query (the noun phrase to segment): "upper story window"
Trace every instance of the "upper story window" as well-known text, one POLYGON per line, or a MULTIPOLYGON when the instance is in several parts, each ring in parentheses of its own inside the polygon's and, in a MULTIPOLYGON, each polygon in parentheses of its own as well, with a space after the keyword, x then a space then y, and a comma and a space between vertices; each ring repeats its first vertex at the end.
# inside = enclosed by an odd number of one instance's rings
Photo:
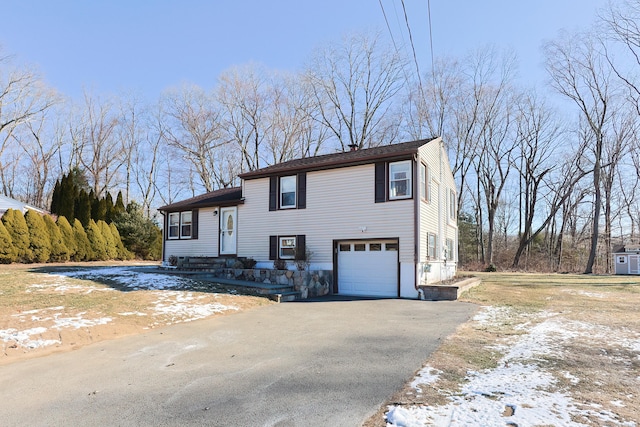
POLYGON ((457 211, 457 206, 456 194, 454 190, 450 189, 449 192, 449 216, 450 220, 455 222, 456 221, 457 211))
POLYGON ((426 181, 427 169, 425 164, 421 163, 420 166, 420 194, 422 199, 426 200, 426 181))
POLYGON ((412 198, 411 186, 411 161, 409 160, 404 161, 389 163, 389 200, 412 198))
POLYGON ((276 176, 269 177, 269 211, 276 211, 280 209, 306 209, 306 172, 301 172, 294 175, 276 176))
POLYGON ((280 209, 296 208, 296 193, 297 183, 296 176, 295 175, 291 176, 286 176, 280 177, 280 209))

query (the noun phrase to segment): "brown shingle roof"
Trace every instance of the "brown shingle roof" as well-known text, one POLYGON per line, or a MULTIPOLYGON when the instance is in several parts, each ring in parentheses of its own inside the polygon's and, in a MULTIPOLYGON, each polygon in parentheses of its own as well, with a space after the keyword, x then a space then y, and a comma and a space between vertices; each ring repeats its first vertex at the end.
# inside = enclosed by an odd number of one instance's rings
POLYGON ((418 148, 436 138, 420 140, 351 151, 305 158, 297 159, 259 169, 239 175, 240 178, 248 180, 284 173, 289 173, 336 168, 370 163, 377 160, 390 159, 408 156, 417 152, 418 148))
POLYGON ((242 203, 242 187, 234 187, 222 189, 210 192, 158 208, 158 210, 167 212, 187 209, 217 206, 233 205, 242 203))

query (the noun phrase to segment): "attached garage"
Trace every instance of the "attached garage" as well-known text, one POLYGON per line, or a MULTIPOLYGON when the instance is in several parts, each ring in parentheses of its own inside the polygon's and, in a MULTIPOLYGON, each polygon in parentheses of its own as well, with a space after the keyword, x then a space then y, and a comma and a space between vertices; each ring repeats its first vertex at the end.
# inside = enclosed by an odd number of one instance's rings
POLYGON ((399 297, 398 284, 399 267, 398 254, 398 239, 381 239, 379 240, 366 240, 340 241, 336 243, 337 263, 337 281, 338 293, 342 295, 392 297, 399 297))

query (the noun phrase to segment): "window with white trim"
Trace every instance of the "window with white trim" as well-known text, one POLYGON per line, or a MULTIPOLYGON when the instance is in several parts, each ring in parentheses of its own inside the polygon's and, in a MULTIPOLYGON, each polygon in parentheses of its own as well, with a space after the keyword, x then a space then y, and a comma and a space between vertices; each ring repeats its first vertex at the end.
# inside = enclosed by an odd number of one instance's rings
POLYGON ((181 212, 180 217, 180 238, 191 238, 192 234, 192 211, 184 211, 186 212, 181 212))
POLYGON ((455 261, 454 243, 454 239, 447 238, 446 241, 446 249, 445 258, 446 260, 455 261))
POLYGON ((296 255, 296 236, 289 236, 287 237, 279 237, 279 259, 295 259, 296 255))
POLYGON ((455 222, 456 220, 457 209, 456 208, 457 201, 456 198, 456 194, 454 190, 450 189, 449 192, 449 216, 450 220, 455 222))
POLYGON ((296 208, 296 189, 297 185, 296 176, 292 175, 293 176, 286 176, 280 177, 280 209, 296 208))
POLYGON ((432 233, 428 233, 427 236, 427 255, 428 259, 436 259, 437 242, 437 238, 436 234, 432 233))
POLYGON ((425 200, 426 202, 427 198, 427 167, 424 163, 420 163, 420 191, 421 199, 425 200))
POLYGON ((389 200, 406 199, 412 197, 411 172, 412 169, 410 160, 389 163, 389 200))
POLYGON ((180 212, 169 213, 168 220, 168 239, 179 239, 180 219, 180 212))

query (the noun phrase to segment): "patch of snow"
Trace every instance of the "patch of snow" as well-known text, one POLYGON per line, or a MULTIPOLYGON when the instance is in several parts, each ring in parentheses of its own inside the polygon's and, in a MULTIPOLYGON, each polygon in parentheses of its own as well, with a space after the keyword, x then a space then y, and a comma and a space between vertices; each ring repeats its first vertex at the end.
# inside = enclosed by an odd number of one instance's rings
POLYGON ((93 319, 86 319, 82 318, 82 314, 86 313, 80 313, 79 315, 71 317, 66 317, 62 318, 55 316, 54 324, 52 327, 56 329, 68 328, 72 328, 77 329, 81 328, 107 324, 113 320, 112 318, 108 317, 93 319))
POLYGON ((410 386, 419 392, 421 391, 420 386, 423 385, 430 385, 436 382, 439 378, 439 375, 443 372, 429 366, 426 366, 420 370, 414 380, 412 382, 410 386))
POLYGON ((106 267, 89 270, 78 270, 58 273, 63 276, 86 279, 108 279, 134 290, 144 289, 149 290, 157 290, 178 288, 186 286, 193 281, 180 277, 154 273, 145 272, 143 268, 137 267, 106 267))
POLYGON ((568 294, 576 295, 580 295, 589 297, 594 298, 605 298, 606 296, 605 294, 596 292, 592 292, 581 290, 566 289, 562 289, 561 292, 570 293, 568 294))
POLYGON ((0 339, 6 343, 9 342, 14 342, 21 347, 31 349, 39 348, 45 346, 59 344, 60 340, 54 340, 32 339, 31 337, 35 335, 39 335, 47 331, 47 329, 43 327, 38 327, 20 331, 12 328, 4 330, 0 330, 0 339))
POLYGON ((121 312, 123 313, 118 313, 119 315, 124 316, 147 316, 147 314, 146 313, 138 312, 121 312))
MULTIPOLYGON (((543 312, 526 321, 523 335, 510 338, 509 345, 503 344, 496 347, 505 354, 496 368, 477 372, 469 372, 460 393, 448 397, 449 403, 438 406, 415 406, 411 407, 389 406, 386 416, 387 427, 440 426, 504 426, 510 423, 520 426, 541 425, 586 426, 574 420, 581 416, 616 426, 635 426, 635 422, 624 422, 615 414, 600 408, 588 409, 574 401, 569 394, 554 390, 558 379, 538 365, 537 361, 543 356, 551 354, 562 355, 563 343, 582 337, 598 340, 602 339, 611 344, 618 335, 612 334, 609 328, 554 317, 554 313, 543 312), (530 325, 541 318, 545 320, 534 326, 530 325)), ((474 317, 474 321, 484 326, 499 326, 507 321, 512 322, 514 315, 509 308, 492 308, 488 307, 474 317)), ((421 370, 412 383, 412 387, 424 383, 421 370)), ((614 343, 623 346, 635 346, 636 342, 622 339, 614 343)), ((574 383, 580 380, 568 372, 563 375, 574 383)), ((519 321, 531 316, 520 316, 519 321)), ((616 401, 617 405, 623 405, 621 401, 616 401)))
MULTIPOLYGON (((225 305, 218 303, 198 303, 191 292, 181 291, 172 291, 174 292, 160 294, 158 300, 154 302, 154 310, 156 315, 171 315, 172 322, 189 321, 204 318, 214 314, 230 310, 238 310, 238 307, 225 305)), ((202 299, 203 297, 197 298, 202 299)))

